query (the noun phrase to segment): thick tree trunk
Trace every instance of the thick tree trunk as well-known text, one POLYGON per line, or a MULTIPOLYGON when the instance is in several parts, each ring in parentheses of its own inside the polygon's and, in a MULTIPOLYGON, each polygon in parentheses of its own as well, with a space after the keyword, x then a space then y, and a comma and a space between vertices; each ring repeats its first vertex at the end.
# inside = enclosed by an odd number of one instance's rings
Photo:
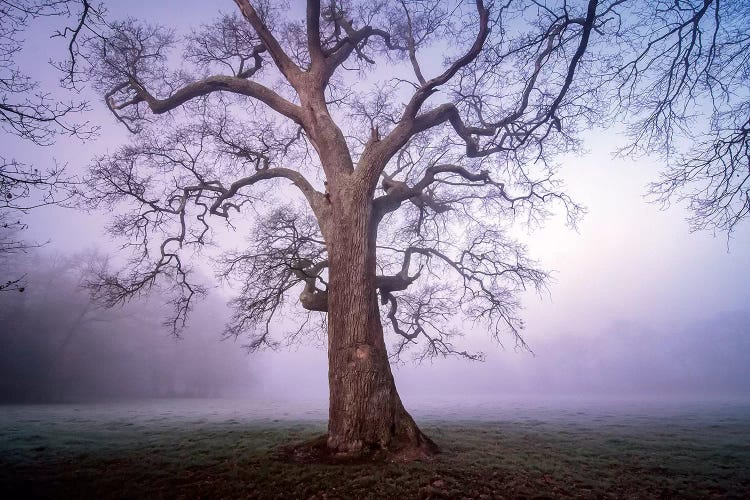
POLYGON ((344 454, 356 454, 379 450, 384 450, 403 460, 423 458, 437 452, 437 446, 422 433, 403 406, 395 386, 385 345, 376 294, 375 231, 371 223, 371 205, 364 192, 359 200, 357 192, 353 197, 345 196, 338 210, 334 208, 332 230, 328 241, 330 282, 329 291, 328 338, 330 402, 327 444, 331 451, 344 454))

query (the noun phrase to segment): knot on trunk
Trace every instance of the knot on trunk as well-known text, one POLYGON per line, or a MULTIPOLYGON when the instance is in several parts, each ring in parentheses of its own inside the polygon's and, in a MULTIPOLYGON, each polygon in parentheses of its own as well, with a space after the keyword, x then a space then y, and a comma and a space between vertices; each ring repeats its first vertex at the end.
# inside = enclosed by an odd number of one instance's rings
POLYGON ((419 278, 420 272, 410 277, 403 271, 394 275, 386 276, 382 275, 376 277, 376 283, 381 295, 381 304, 386 304, 391 293, 394 292, 406 290, 415 280, 419 278))
POLYGON ((307 310, 314 311, 327 312, 328 308, 328 295, 327 291, 318 289, 316 285, 319 278, 319 274, 329 265, 327 260, 315 263, 311 259, 303 258, 294 261, 290 267, 295 276, 305 283, 305 287, 301 293, 299 299, 302 306, 307 310))
POLYGON ((306 286, 299 296, 300 304, 307 310, 311 311, 328 312, 328 293, 325 291, 310 291, 307 286, 306 286))

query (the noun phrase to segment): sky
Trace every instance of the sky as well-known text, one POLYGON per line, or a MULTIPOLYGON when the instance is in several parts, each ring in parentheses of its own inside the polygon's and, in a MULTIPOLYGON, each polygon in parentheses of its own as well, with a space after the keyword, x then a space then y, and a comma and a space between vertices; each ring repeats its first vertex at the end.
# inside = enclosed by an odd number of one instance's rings
MULTIPOLYGON (((745 338, 750 332, 750 220, 739 227, 729 240, 724 233, 689 232, 685 207, 677 204, 665 211, 643 199, 647 183, 656 179, 662 165, 660 158, 621 159, 612 155, 624 140, 619 130, 592 130, 584 134, 585 154, 562 158, 560 173, 572 198, 589 210, 576 231, 566 227, 561 216, 552 217, 540 230, 518 232, 532 256, 554 275, 548 291, 540 295, 530 291, 523 297, 525 337, 535 354, 515 350, 510 339, 503 349, 481 331, 467 329, 467 345, 487 353, 486 363, 450 359, 419 366, 408 363, 395 367, 397 384, 402 392, 412 398, 468 393, 494 397, 517 394, 684 394, 694 390, 706 393, 750 393, 746 381, 728 381, 745 371, 739 366, 732 371, 724 365, 750 359, 745 338), (730 354, 706 348, 715 332, 722 332, 721 345, 730 345, 730 354), (661 382, 641 378, 644 365, 647 373, 656 374, 661 382), (709 375, 727 369, 725 377, 709 375)), ((293 397, 326 398, 326 351, 309 346, 295 348, 249 355, 246 360, 255 380, 253 392, 263 397, 293 397)), ((85 214, 72 209, 45 207, 28 214, 28 239, 48 242, 43 252, 74 253, 94 246, 114 253, 118 245, 103 234, 106 213, 85 214)), ((103 127, 100 139, 86 144, 63 138, 50 148, 35 147, 9 136, 1 137, 5 156, 44 166, 54 160, 68 164, 71 172, 83 172, 92 155, 112 150, 128 138, 96 97, 90 119, 103 127)), ((147 15, 180 29, 205 19, 216 7, 205 2, 110 2, 113 15, 147 15)), ((47 26, 31 31, 20 64, 30 73, 49 81, 50 69, 38 54, 57 50, 42 34, 47 26)), ((224 2, 223 11, 232 11, 233 2, 224 2)), ((228 291, 217 290, 218 297, 226 299, 228 291)))

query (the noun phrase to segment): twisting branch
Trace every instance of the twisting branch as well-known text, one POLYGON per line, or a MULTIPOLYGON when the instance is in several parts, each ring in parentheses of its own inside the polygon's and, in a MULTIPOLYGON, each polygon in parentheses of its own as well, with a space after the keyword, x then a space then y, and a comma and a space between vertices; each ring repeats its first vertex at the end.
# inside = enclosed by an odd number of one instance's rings
POLYGON ((500 229, 477 226, 476 230, 469 235, 463 248, 459 245, 444 243, 425 234, 421 245, 410 245, 404 250, 391 246, 382 246, 383 253, 402 256, 399 273, 378 277, 382 304, 389 306, 384 313, 392 330, 400 337, 392 354, 397 359, 421 338, 425 339, 427 348, 416 356, 421 360, 426 357, 456 355, 472 359, 482 359, 482 353, 473 354, 455 347, 449 339, 461 336, 456 316, 459 311, 472 320, 489 325, 493 337, 499 341, 504 332, 512 333, 517 348, 529 349, 521 335, 523 324, 517 314, 520 305, 515 297, 521 291, 529 288, 543 290, 548 279, 548 274, 535 268, 535 263, 526 257, 524 247, 508 240, 500 229), (416 255, 420 257, 417 272, 410 276, 409 271, 416 255), (429 284, 429 278, 439 280, 440 285, 429 284))
POLYGON ((91 41, 92 77, 117 119, 139 135, 134 144, 94 163, 92 189, 86 195, 93 206, 126 204, 131 210, 115 217, 111 230, 128 238, 139 274, 123 278, 120 296, 144 291, 155 278, 170 272, 183 284, 188 282, 180 259, 211 242, 213 223, 233 228, 242 215, 256 213, 248 247, 223 257, 219 275, 240 285, 227 335, 250 335, 250 349, 276 345, 272 325, 286 310, 291 292, 303 308, 316 313, 328 310, 328 265, 335 279, 341 253, 339 231, 363 230, 369 239, 351 248, 357 263, 366 262, 371 298, 379 292, 384 322, 397 334, 396 359, 418 342, 425 347, 417 358, 452 355, 481 360, 482 355, 457 347, 464 318, 488 329, 496 339, 509 332, 518 348, 524 348, 519 295, 528 288, 543 290, 548 277, 507 234, 513 223, 536 225, 561 205, 573 226, 584 211, 563 190, 554 165, 555 155, 579 150, 578 133, 600 120, 604 94, 599 86, 608 77, 588 54, 618 22, 621 0, 549 3, 506 0, 502 2, 382 1, 307 0, 302 22, 283 22, 275 2, 235 0, 239 14, 222 16, 186 37, 183 69, 174 72, 168 53, 180 40, 169 29, 132 21, 110 23, 108 35, 91 41), (304 197, 305 209, 290 208, 286 199, 291 193, 304 197), (442 65, 424 56, 438 48, 447 54, 442 65), (370 71, 371 80, 352 81, 353 71, 370 71), (386 63, 395 71, 376 71, 386 63))
POLYGON ((105 100, 111 112, 132 132, 137 132, 144 118, 139 105, 144 103, 153 114, 161 114, 175 109, 191 100, 218 92, 226 92, 252 98, 268 106, 273 110, 297 123, 301 122, 301 109, 267 86, 249 79, 258 72, 262 65, 261 56, 267 49, 267 45, 262 45, 250 35, 242 31, 237 19, 225 18, 227 36, 236 37, 233 49, 214 47, 218 43, 205 33, 193 33, 189 43, 188 58, 204 64, 210 61, 227 65, 234 69, 231 61, 238 60, 238 65, 232 76, 215 75, 193 81, 181 82, 179 75, 170 75, 166 66, 168 51, 174 43, 174 37, 172 33, 158 26, 144 25, 132 20, 111 24, 109 35, 90 40, 90 57, 94 62, 94 83, 105 92, 105 100), (165 80, 177 80, 177 85, 165 87, 165 80), (168 94, 165 98, 157 98, 157 91, 165 90, 168 94), (254 59, 254 67, 245 67, 245 60, 254 59))
MULTIPOLYGON (((544 204, 551 199, 559 200, 567 211, 569 224, 574 225, 582 213, 582 208, 570 199, 568 195, 550 190, 552 184, 550 178, 530 182, 528 193, 516 195, 507 194, 505 183, 494 181, 486 169, 474 174, 460 166, 452 164, 438 164, 427 168, 424 176, 412 187, 385 174, 382 185, 386 194, 374 200, 375 216, 378 221, 387 213, 399 208, 402 202, 409 200, 419 207, 428 207, 438 214, 452 209, 450 197, 438 202, 432 194, 427 191, 434 183, 448 183, 452 186, 466 186, 474 189, 484 187, 493 188, 491 192, 485 191, 470 196, 485 200, 498 199, 507 203, 512 211, 516 211, 516 205, 525 204, 532 206, 536 203, 544 204), (441 181, 437 179, 437 174, 451 174, 462 182, 441 181)), ((466 195, 460 194, 460 199, 466 199, 466 195)))
MULTIPOLYGON (((240 146, 222 132, 227 120, 224 116, 219 127, 180 127, 164 138, 150 134, 140 135, 134 144, 122 148, 113 155, 100 157, 93 166, 89 189, 80 195, 89 207, 114 206, 123 202, 135 204, 133 212, 116 218, 110 227, 112 233, 130 238, 128 245, 137 251, 129 266, 134 270, 130 274, 101 276, 100 282, 91 284, 92 290, 108 305, 119 303, 145 291, 155 284, 159 277, 171 275, 176 281, 175 314, 171 321, 175 335, 183 325, 194 298, 204 291, 192 281, 190 269, 183 265, 184 249, 204 247, 208 242, 211 215, 229 221, 231 212, 245 209, 270 192, 255 194, 247 192, 257 184, 278 179, 289 179, 309 201, 314 211, 324 200, 324 195, 315 190, 301 173, 287 168, 247 162, 247 148, 235 155, 241 163, 232 170, 240 178, 227 185, 213 176, 218 173, 214 166, 214 159, 226 155, 226 145, 240 146), (171 178, 165 179, 154 176, 153 172, 171 172, 171 178)), ((306 272, 307 266, 290 263, 287 272, 297 283, 301 280, 291 269, 296 266, 296 272, 306 272)))
POLYGON ((250 333, 251 339, 247 347, 252 350, 276 344, 271 338, 271 323, 283 308, 286 293, 302 284, 298 302, 309 311, 327 312, 327 284, 323 274, 327 266, 325 246, 314 219, 301 213, 289 205, 272 211, 258 222, 250 240, 250 249, 225 255, 219 262, 219 276, 225 279, 237 279, 243 284, 239 294, 232 302, 235 307, 233 316, 225 331, 225 335, 236 337, 250 333))
POLYGON ((286 78, 291 82, 296 82, 301 74, 300 68, 291 60, 278 41, 271 32, 266 24, 254 7, 250 4, 248 0, 235 0, 242 14, 252 26, 264 44, 273 59, 275 64, 286 78))
POLYGON ((461 332, 455 328, 443 326, 449 322, 453 314, 452 310, 454 303, 449 297, 456 291, 445 285, 433 285, 423 287, 414 292, 403 294, 397 298, 389 295, 390 308, 387 314, 392 329, 400 338, 392 350, 391 359, 400 361, 408 348, 418 345, 417 338, 423 341, 423 348, 413 356, 417 362, 438 357, 456 356, 473 361, 484 361, 484 353, 474 353, 459 349, 454 344, 454 339, 462 336, 461 332))
POLYGON ((371 182, 375 182, 386 165, 387 161, 415 135, 446 123, 450 123, 455 133, 464 141, 468 158, 482 157, 518 150, 539 134, 536 140, 541 143, 554 129, 561 131, 561 119, 556 115, 570 88, 582 57, 588 46, 590 35, 597 21, 597 0, 589 0, 585 18, 555 18, 544 36, 540 37, 539 44, 544 47, 536 58, 533 72, 525 85, 518 110, 503 118, 495 120, 483 115, 481 107, 472 106, 480 125, 467 125, 455 103, 445 103, 420 114, 423 105, 439 86, 449 81, 479 56, 486 42, 489 31, 489 13, 480 0, 476 2, 479 19, 478 33, 471 48, 448 67, 443 73, 420 86, 405 107, 403 115, 396 127, 381 140, 370 143, 359 164, 369 166, 361 174, 371 182), (556 91, 545 96, 547 102, 542 104, 533 116, 525 117, 529 96, 553 51, 561 51, 570 38, 564 37, 565 31, 574 27, 580 28, 579 40, 575 51, 566 69, 564 80, 556 91), (482 137, 486 138, 486 144, 479 143, 482 137))

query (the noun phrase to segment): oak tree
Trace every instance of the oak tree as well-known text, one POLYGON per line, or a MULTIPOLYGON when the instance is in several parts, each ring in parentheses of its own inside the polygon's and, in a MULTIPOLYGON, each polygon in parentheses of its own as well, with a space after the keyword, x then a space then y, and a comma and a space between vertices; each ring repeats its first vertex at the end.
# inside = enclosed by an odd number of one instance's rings
MULTIPOLYGON (((394 0, 308 0, 304 6, 267 1, 235 0, 237 9, 182 36, 163 26, 131 19, 110 23, 107 35, 88 39, 89 73, 115 118, 135 134, 131 143, 94 160, 85 195, 88 204, 115 212, 110 232, 125 237, 134 257, 122 271, 103 275, 90 286, 110 306, 147 291, 155 282, 171 280, 174 294, 171 327, 178 333, 203 286, 193 280, 188 260, 192 252, 222 240, 220 227, 249 227, 248 245, 218 258, 218 275, 239 285, 226 335, 247 337, 251 350, 277 344, 286 315, 299 307, 309 312, 300 326, 286 333, 291 340, 322 327, 328 344, 330 401, 327 450, 344 455, 382 449, 406 459, 429 455, 437 449, 404 408, 395 386, 389 362, 411 353, 418 358, 455 355, 480 360, 484 354, 463 349, 459 338, 472 325, 479 324, 498 340, 507 337, 524 348, 518 293, 529 288, 543 288, 547 279, 507 230, 513 223, 539 224, 554 210, 563 211, 573 226, 584 211, 563 190, 553 161, 558 154, 579 149, 578 132, 606 118, 606 102, 615 94, 649 116, 648 94, 684 95, 684 87, 655 86, 641 94, 643 64, 665 57, 657 45, 669 37, 684 41, 686 34, 671 25, 664 37, 644 38, 630 2, 619 0, 578 2, 394 0), (389 351, 383 331, 396 338, 389 351)), ((691 19, 679 0, 672 15, 691 19)), ((669 73, 679 72, 682 44, 669 73)), ((670 108, 662 108, 654 114, 657 123, 670 108)), ((654 118, 640 129, 651 130, 654 118)))

